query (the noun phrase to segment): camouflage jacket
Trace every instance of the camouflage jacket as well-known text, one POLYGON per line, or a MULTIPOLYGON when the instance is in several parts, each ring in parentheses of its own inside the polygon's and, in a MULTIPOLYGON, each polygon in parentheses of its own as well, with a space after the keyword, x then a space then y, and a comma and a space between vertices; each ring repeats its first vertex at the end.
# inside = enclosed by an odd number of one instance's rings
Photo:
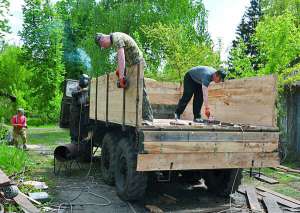
POLYGON ((134 40, 128 35, 124 33, 120 32, 116 32, 111 34, 112 38, 112 46, 117 49, 122 48, 124 48, 126 64, 127 66, 131 66, 140 63, 142 60, 143 62, 143 56, 141 51, 134 40))

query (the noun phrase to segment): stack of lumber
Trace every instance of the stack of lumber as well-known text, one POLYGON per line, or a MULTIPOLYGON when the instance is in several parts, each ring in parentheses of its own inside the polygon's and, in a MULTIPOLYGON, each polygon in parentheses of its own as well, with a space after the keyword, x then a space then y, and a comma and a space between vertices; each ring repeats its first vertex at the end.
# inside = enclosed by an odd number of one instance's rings
MULTIPOLYGON (((35 207, 28 199, 23 193, 19 192, 17 196, 12 199, 15 203, 19 205, 21 209, 25 212, 32 213, 37 213, 41 211, 35 207)), ((5 173, 0 169, 0 188, 6 187, 12 184, 11 181, 5 173)), ((0 197, 5 198, 3 194, 0 189, 0 192, 0 197)))
POLYGON ((245 186, 240 186, 239 190, 238 191, 246 196, 248 201, 249 209, 253 212, 280 213, 284 211, 282 210, 292 211, 290 212, 296 211, 300 211, 300 201, 276 192, 261 186, 259 186, 255 187, 251 185, 247 185, 245 186))

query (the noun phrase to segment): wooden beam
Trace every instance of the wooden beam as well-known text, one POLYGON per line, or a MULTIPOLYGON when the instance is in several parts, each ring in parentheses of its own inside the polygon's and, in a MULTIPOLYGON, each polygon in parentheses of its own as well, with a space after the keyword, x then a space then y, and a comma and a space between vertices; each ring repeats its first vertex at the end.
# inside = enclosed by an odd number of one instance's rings
POLYGON ((267 196, 263 198, 263 201, 266 207, 268 213, 281 213, 283 212, 280 208, 276 201, 274 201, 271 197, 267 196))
POLYGON ((177 153, 195 153, 218 152, 239 152, 237 153, 246 152, 275 152, 278 148, 278 144, 275 142, 271 143, 259 142, 255 141, 253 142, 249 141, 245 142, 241 141, 229 142, 215 142, 211 141, 205 142, 200 142, 144 142, 144 152, 148 154, 177 153))
POLYGON ((297 173, 300 174, 300 170, 292 169, 291 168, 280 165, 276 168, 278 168, 287 172, 297 173))
POLYGON ((209 169, 214 169, 237 168, 248 168, 273 167, 279 164, 278 153, 200 153, 174 153, 172 154, 139 154, 137 161, 137 171, 150 171, 173 170, 186 170, 209 169))
POLYGON ((250 186, 246 186, 246 196, 247 194, 248 201, 250 208, 253 212, 264 212, 258 200, 258 199, 255 188, 256 187, 252 186, 248 185, 250 186))
POLYGON ((211 131, 186 131, 179 129, 182 131, 143 131, 144 137, 144 142, 168 142, 166 141, 173 142, 177 141, 180 142, 205 142, 209 141, 216 142, 232 142, 239 141, 248 142, 246 141, 252 142, 256 141, 257 142, 278 142, 279 138, 279 133, 277 132, 233 132, 211 131))

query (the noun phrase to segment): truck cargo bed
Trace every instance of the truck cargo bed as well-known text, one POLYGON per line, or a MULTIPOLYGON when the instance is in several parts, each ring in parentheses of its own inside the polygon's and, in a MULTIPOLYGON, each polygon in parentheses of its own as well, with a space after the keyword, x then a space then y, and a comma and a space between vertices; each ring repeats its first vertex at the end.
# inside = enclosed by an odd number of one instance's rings
POLYGON ((185 120, 177 123, 169 119, 155 119, 152 125, 143 126, 141 130, 143 133, 143 148, 138 157, 137 171, 144 171, 171 170, 187 170, 210 169, 241 168, 249 168, 270 167, 277 166, 279 161, 278 156, 278 144, 279 136, 278 129, 273 127, 265 127, 242 125, 231 125, 200 124, 185 120))

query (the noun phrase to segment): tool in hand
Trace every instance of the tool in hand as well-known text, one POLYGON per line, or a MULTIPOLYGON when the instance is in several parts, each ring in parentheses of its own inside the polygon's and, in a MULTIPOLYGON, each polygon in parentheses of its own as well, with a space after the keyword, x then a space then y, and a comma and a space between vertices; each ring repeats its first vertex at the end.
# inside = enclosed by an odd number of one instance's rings
POLYGON ((128 81, 126 75, 126 71, 125 69, 124 76, 124 77, 120 79, 120 72, 118 68, 116 71, 117 72, 115 72, 118 78, 117 83, 117 87, 120 88, 124 88, 124 89, 128 87, 128 81))

